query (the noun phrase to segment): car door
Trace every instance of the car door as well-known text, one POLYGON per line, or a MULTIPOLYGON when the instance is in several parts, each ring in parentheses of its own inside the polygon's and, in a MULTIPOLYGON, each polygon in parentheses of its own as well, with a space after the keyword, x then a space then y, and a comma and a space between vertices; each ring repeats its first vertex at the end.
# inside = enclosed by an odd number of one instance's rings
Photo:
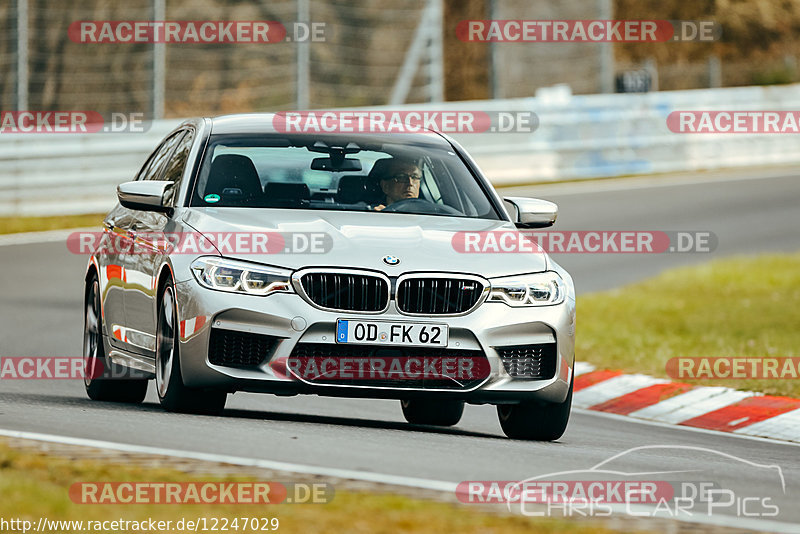
MULTIPOLYGON (((119 252, 117 261, 121 268, 122 305, 124 313, 116 317, 120 322, 107 324, 112 344, 134 353, 147 354, 154 350, 155 338, 153 334, 142 330, 134 325, 141 323, 141 316, 152 311, 144 308, 148 299, 141 296, 153 292, 148 280, 139 273, 136 267, 138 257, 149 253, 137 238, 141 211, 120 206, 115 224, 116 228, 115 232, 126 245, 119 252)), ((135 180, 158 180, 163 174, 165 165, 175 145, 183 135, 183 131, 179 131, 166 138, 153 153, 135 180)))
POLYGON ((119 345, 122 341, 121 329, 125 326, 124 286, 125 278, 125 273, 123 265, 124 250, 132 246, 128 234, 128 230, 133 222, 133 215, 131 211, 119 204, 107 215, 103 222, 104 228, 103 240, 98 255, 99 278, 105 333, 111 340, 111 345, 119 345))
MULTIPOLYGON (((166 233, 173 230, 169 216, 159 212, 135 210, 134 214, 135 220, 133 226, 136 248, 140 252, 127 256, 127 270, 129 278, 135 281, 126 293, 127 322, 129 327, 140 339, 139 348, 149 352, 155 350, 157 279, 162 262, 166 241, 166 233)), ((170 142, 161 170, 150 175, 148 179, 169 181, 174 184, 167 193, 167 201, 174 205, 194 138, 194 128, 188 128, 178 132, 170 142)))

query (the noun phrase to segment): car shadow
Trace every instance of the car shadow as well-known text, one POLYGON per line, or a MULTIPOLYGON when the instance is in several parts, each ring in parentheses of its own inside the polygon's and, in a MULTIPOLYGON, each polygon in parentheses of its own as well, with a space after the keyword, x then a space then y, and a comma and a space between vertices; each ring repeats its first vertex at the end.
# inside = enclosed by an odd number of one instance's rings
MULTIPOLYGON (((483 432, 470 431, 457 428, 410 424, 405 422, 389 421, 351 417, 279 412, 264 410, 225 409, 223 413, 217 416, 182 414, 169 414, 162 409, 157 402, 146 401, 140 404, 134 404, 100 401, 65 395, 55 395, 14 392, 3 392, 2 395, 5 400, 15 399, 11 402, 64 408, 69 407, 106 411, 118 413, 153 413, 173 416, 230 419, 244 419, 266 421, 278 421, 390 430, 414 431, 424 433, 508 440, 502 436, 483 432)), ((2 404, 0 404, 0 413, 2 413, 2 404)))
POLYGON ((388 421, 349 417, 331 416, 265 411, 260 410, 226 409, 222 417, 234 417, 242 419, 251 419, 319 424, 393 430, 414 431, 428 433, 488 438, 501 438, 501 436, 487 433, 470 431, 449 427, 442 427, 426 425, 417 425, 404 422, 388 421))

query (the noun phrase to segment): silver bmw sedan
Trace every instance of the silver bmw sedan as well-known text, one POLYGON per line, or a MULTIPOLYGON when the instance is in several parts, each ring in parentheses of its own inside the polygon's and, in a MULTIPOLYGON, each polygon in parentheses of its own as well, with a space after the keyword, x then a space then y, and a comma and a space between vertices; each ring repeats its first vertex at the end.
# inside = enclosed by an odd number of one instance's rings
POLYGON ((515 439, 554 440, 563 434, 570 415, 574 363, 575 293, 571 277, 536 244, 535 232, 556 222, 557 206, 544 200, 516 197, 501 199, 470 157, 456 142, 436 132, 402 133, 286 132, 275 128, 273 114, 251 114, 189 120, 169 134, 148 158, 134 180, 117 186, 118 205, 105 217, 103 230, 92 243, 85 278, 84 355, 87 367, 85 386, 91 399, 122 402, 142 402, 152 379, 164 409, 180 412, 221 413, 228 395, 237 391, 398 399, 408 423, 447 426, 458 424, 466 404, 495 404, 504 434, 515 439))

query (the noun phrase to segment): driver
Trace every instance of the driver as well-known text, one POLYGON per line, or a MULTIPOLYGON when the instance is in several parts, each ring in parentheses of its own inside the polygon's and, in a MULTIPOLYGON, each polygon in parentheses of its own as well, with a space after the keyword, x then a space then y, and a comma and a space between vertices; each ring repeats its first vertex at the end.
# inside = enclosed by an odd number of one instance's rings
POLYGON ((374 210, 380 211, 396 202, 407 199, 415 199, 419 198, 421 180, 422 176, 420 168, 413 162, 406 160, 397 159, 390 162, 387 166, 385 173, 379 181, 381 189, 386 197, 384 203, 375 207, 374 210))

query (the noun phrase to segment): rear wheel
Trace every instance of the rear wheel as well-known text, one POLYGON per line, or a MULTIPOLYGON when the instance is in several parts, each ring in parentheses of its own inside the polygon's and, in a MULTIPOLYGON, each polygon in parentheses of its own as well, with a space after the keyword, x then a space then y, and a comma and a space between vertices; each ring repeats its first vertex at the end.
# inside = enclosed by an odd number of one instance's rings
POLYGON ((413 399, 409 400, 402 400, 401 404, 404 416, 409 423, 442 426, 455 426, 460 420, 464 410, 464 402, 455 400, 442 400, 413 399))
POLYGON ((130 370, 114 364, 107 359, 103 339, 102 317, 100 299, 99 284, 97 276, 93 274, 88 281, 85 308, 85 317, 83 351, 84 363, 84 383, 87 394, 92 400, 132 403, 141 403, 147 394, 148 379, 132 379, 116 378, 131 372, 130 370))
POLYGON ((500 424, 506 436, 513 439, 545 441, 552 441, 561 437, 566 429, 570 414, 573 390, 571 383, 566 400, 560 403, 526 402, 514 405, 498 405, 497 410, 500 424))
POLYGON ((156 349, 156 387, 160 403, 168 411, 184 413, 209 414, 218 414, 223 411, 227 396, 226 391, 208 390, 188 387, 184 385, 180 367, 179 346, 174 287, 170 281, 164 287, 160 302, 157 326, 156 349))

